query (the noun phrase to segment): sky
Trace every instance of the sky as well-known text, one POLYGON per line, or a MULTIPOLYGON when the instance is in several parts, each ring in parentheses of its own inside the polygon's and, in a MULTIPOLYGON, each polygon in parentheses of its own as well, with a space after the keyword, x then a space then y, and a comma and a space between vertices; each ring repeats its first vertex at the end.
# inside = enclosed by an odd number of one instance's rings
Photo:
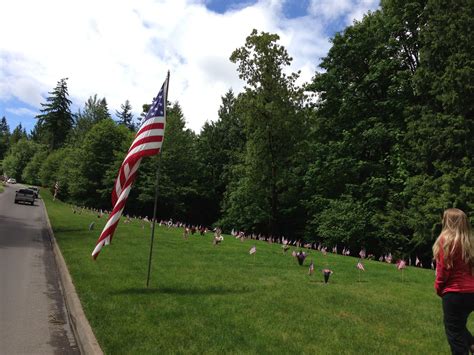
POLYGON ((19 123, 29 131, 34 127, 39 110, 60 79, 67 78, 72 113, 82 109, 89 96, 105 97, 112 117, 126 100, 130 101, 135 117, 140 116, 142 104, 151 102, 158 92, 169 69, 170 77, 168 100, 181 104, 187 127, 198 133, 206 121, 215 121, 222 97, 230 88, 236 93, 241 92, 245 83, 238 78, 237 65, 229 61, 232 52, 245 44, 245 39, 253 29, 278 34, 280 38, 279 44, 284 46, 293 60, 290 70, 294 72, 301 70, 300 83, 309 81, 319 69, 318 65, 331 46, 330 38, 356 20, 361 20, 365 13, 378 9, 380 0, 108 0, 17 0, 0 2, 1 19, 0 24, 0 117, 5 116, 12 131, 19 123))

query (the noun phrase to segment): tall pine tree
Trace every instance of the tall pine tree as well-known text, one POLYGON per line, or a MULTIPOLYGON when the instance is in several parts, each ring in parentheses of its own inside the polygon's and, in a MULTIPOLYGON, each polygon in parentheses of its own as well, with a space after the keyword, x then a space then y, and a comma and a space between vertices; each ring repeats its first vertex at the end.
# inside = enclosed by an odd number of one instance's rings
POLYGON ((41 103, 42 109, 40 110, 41 114, 37 116, 38 120, 37 124, 39 133, 41 136, 39 139, 42 143, 47 144, 50 150, 56 149, 62 146, 66 140, 69 133, 73 126, 73 116, 70 110, 71 101, 68 97, 67 78, 62 78, 57 84, 54 90, 50 92, 50 96, 46 99, 47 103, 41 103))

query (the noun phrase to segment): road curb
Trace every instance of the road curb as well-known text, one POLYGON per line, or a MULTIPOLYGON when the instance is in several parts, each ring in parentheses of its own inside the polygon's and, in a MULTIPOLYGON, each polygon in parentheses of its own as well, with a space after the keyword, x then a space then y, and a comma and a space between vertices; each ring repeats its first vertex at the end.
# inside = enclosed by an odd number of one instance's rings
POLYGON ((80 350, 82 354, 92 354, 103 355, 103 352, 100 347, 89 323, 85 315, 64 259, 56 241, 53 232, 47 211, 44 202, 41 201, 46 218, 47 224, 47 229, 50 237, 62 287, 69 319, 80 350))

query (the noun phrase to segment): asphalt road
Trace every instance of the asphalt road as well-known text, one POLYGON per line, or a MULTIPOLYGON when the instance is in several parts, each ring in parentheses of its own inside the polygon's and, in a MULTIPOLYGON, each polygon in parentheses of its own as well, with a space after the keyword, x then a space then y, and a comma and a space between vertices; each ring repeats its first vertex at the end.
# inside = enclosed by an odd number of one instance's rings
POLYGON ((14 204, 14 197, 15 191, 21 185, 8 185, 0 196, 0 354, 80 354, 70 326, 60 285, 58 273, 49 236, 47 232, 46 223, 42 200, 36 200, 34 206, 23 204, 14 204))

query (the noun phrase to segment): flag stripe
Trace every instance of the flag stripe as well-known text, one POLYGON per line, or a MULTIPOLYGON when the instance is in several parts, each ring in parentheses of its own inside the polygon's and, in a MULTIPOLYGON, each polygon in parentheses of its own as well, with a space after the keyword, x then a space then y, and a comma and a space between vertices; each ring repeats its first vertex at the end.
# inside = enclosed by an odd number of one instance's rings
POLYGON ((124 210, 131 188, 136 177, 139 166, 143 157, 158 154, 162 147, 166 118, 166 105, 168 77, 163 84, 160 91, 151 106, 124 159, 121 165, 112 190, 112 199, 113 209, 92 253, 93 258, 96 259, 103 246, 110 243, 121 216, 124 210))

